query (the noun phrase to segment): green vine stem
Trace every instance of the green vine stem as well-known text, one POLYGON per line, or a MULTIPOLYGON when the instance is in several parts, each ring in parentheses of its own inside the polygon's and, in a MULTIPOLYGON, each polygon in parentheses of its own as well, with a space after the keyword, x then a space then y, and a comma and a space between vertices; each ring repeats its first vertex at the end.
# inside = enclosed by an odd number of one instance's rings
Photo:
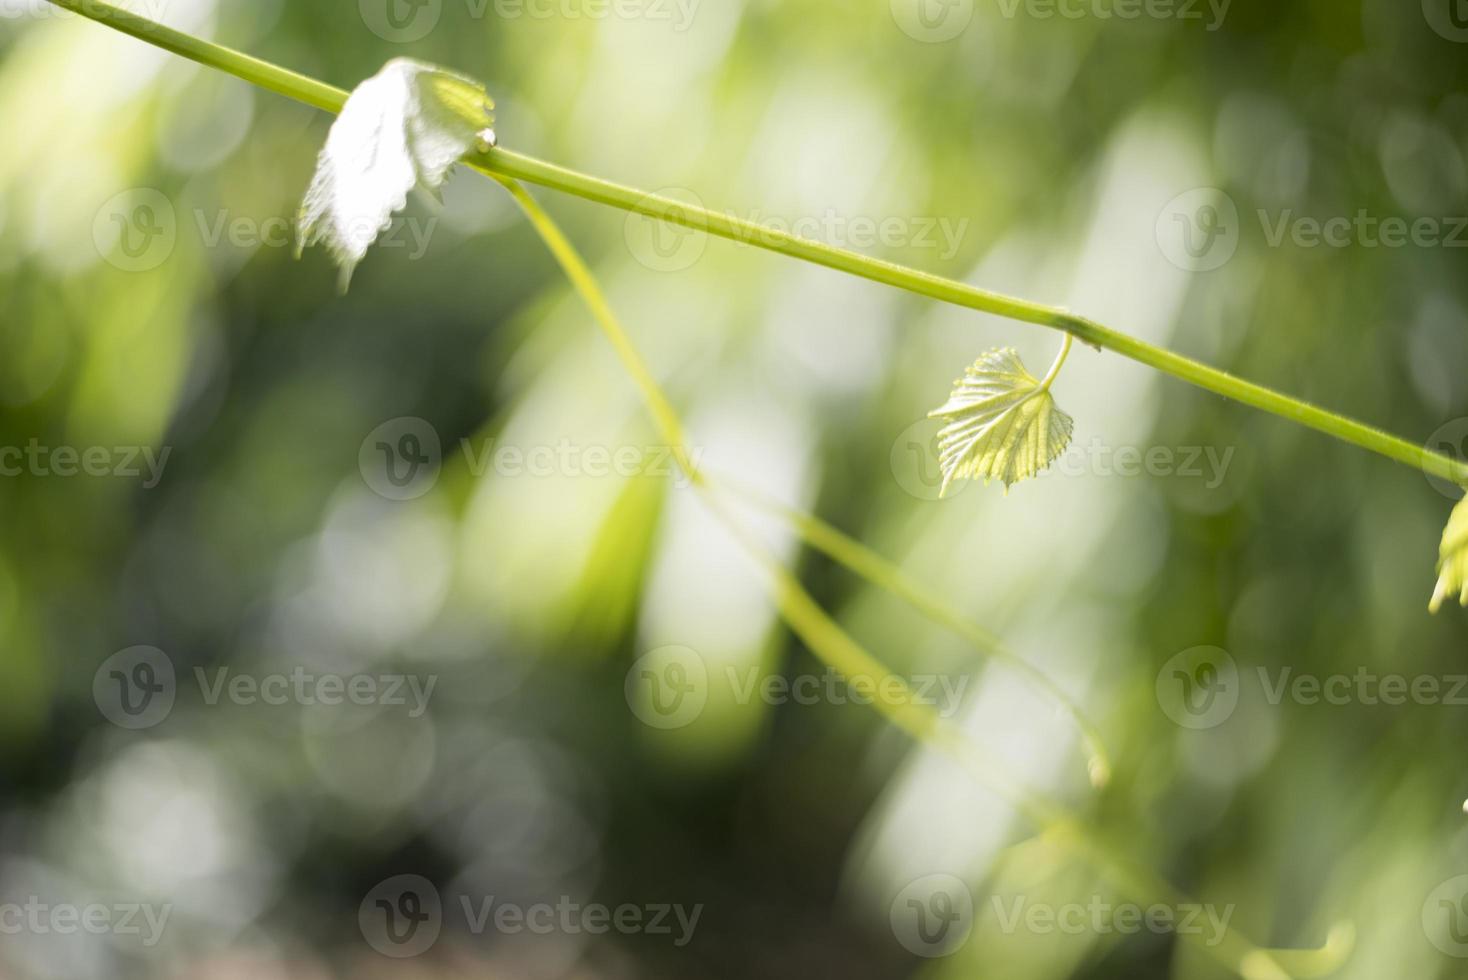
MULTIPOLYGON (((523 180, 596 202, 821 265, 947 303, 1060 330, 1096 348, 1110 350, 1202 388, 1319 431, 1434 476, 1468 486, 1468 461, 1459 461, 1386 432, 1111 329, 1062 309, 1000 294, 801 237, 713 211, 584 174, 502 148, 467 156, 463 162, 493 177, 523 180)), ((99 0, 48 0, 55 5, 97 21, 179 55, 229 73, 264 88, 330 112, 339 112, 349 93, 335 87, 256 58, 170 28, 99 0)))
MULTIPOLYGON (((683 447, 682 423, 617 321, 585 263, 537 202, 515 181, 517 177, 636 212, 753 244, 952 303, 1056 328, 1095 346, 1107 347, 1218 392, 1297 420, 1436 475, 1459 480, 1463 466, 1389 435, 1252 384, 1058 310, 988 292, 825 245, 775 233, 751 224, 609 183, 505 151, 495 150, 465 160, 507 186, 593 313, 637 385, 662 435, 674 446, 683 447)), ((892 723, 927 745, 944 752, 1006 798, 1055 839, 1067 842, 1134 897, 1164 896, 1176 905, 1184 897, 1152 872, 1135 864, 1061 806, 1027 792, 991 763, 966 734, 915 699, 898 697, 873 702, 892 723)), ((49 0, 55 4, 196 61, 327 111, 339 112, 348 95, 344 91, 249 56, 182 33, 95 0, 49 0)), ((847 676, 892 677, 883 666, 834 622, 789 571, 767 552, 709 491, 708 481, 680 448, 678 458, 713 509, 770 574, 780 614, 808 647, 847 676)), ((1290 954, 1262 949, 1230 931, 1218 946, 1204 946, 1206 952, 1249 980, 1289 978, 1280 961, 1290 954)), ((1337 963, 1340 951, 1328 946, 1306 955, 1337 963)))
POLYGON ((468 164, 489 173, 510 176, 621 209, 793 257, 944 302, 1060 330, 1089 345, 1114 352, 1215 393, 1312 428, 1437 477, 1468 485, 1468 462, 1455 460, 1386 432, 1111 329, 1062 309, 1000 294, 818 242, 576 172, 501 148, 465 159, 468 164))
POLYGON ((1097 789, 1108 785, 1113 769, 1109 754, 1097 727, 1052 678, 1009 649, 996 636, 970 620, 952 606, 936 598, 886 558, 817 517, 790 508, 728 474, 720 472, 710 483, 715 489, 734 493, 740 501, 782 520, 807 544, 869 583, 900 599, 931 621, 955 633, 980 652, 1022 674, 1055 701, 1076 726, 1086 747, 1088 776, 1097 789))
MULTIPOLYGON (((517 181, 501 179, 546 244, 628 368, 663 437, 676 447, 677 456, 713 513, 754 560, 766 571, 777 610, 796 636, 817 657, 849 679, 866 679, 886 694, 871 699, 872 706, 892 724, 919 743, 950 758, 976 780, 1009 802, 1048 838, 1069 847, 1134 901, 1147 904, 1161 899, 1175 908, 1189 903, 1189 897, 1128 856, 1125 848, 1105 838, 1065 807, 1024 787, 996 764, 966 732, 913 695, 912 690, 834 621, 797 579, 734 515, 716 492, 720 484, 695 468, 680 441, 683 427, 666 396, 647 369, 583 259, 536 200, 517 181)), ((1247 980, 1288 980, 1332 973, 1350 950, 1333 941, 1315 950, 1279 951, 1260 948, 1236 931, 1225 927, 1216 944, 1200 942, 1201 951, 1247 980), (1288 970, 1284 964, 1288 956, 1298 961, 1288 970)), ((871 568, 870 562, 856 561, 857 568, 871 568)))
MULTIPOLYGON (((1188 903, 1187 897, 1151 871, 1130 859, 1123 848, 1105 839, 1062 805, 1024 787, 996 764, 963 730, 917 698, 906 684, 835 622, 798 580, 736 516, 715 492, 718 484, 694 466, 683 446, 681 421, 636 350, 584 260, 532 195, 517 182, 499 177, 554 256, 632 376, 662 438, 667 440, 712 512, 767 574, 775 606, 792 631, 813 654, 845 677, 870 681, 874 690, 886 692, 871 699, 872 706, 899 730, 958 764, 975 780, 1001 796, 1050 838, 1069 846, 1136 902, 1149 903, 1160 899, 1175 907, 1188 903)), ((1247 980, 1291 980, 1272 952, 1260 948, 1233 930, 1224 930, 1217 945, 1201 944, 1200 949, 1247 980)))
POLYGON ((1058 377, 1065 363, 1072 348, 1074 336, 1066 332, 1062 347, 1051 367, 1041 382, 1036 392, 1039 395, 1049 391, 1058 377))

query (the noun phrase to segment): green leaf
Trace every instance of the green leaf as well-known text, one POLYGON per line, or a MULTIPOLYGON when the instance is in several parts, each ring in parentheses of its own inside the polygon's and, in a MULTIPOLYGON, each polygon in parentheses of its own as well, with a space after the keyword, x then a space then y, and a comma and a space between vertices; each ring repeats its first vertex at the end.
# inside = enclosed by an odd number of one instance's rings
POLYGON ((1007 348, 985 352, 956 384, 948 402, 929 416, 949 420, 939 435, 939 463, 945 479, 940 493, 945 494, 953 482, 960 479, 1001 479, 1007 488, 1046 469, 1068 447, 1073 431, 1073 420, 1057 408, 1048 389, 1055 373, 1042 382, 1029 374, 1015 350, 1007 348))
POLYGON ((1461 605, 1468 606, 1468 498, 1464 498, 1452 512, 1440 546, 1439 579, 1429 608, 1435 614, 1449 597, 1458 596, 1461 605))
POLYGON ((493 103, 479 82, 409 58, 394 60, 352 92, 329 134, 299 217, 298 253, 310 244, 324 243, 342 269, 342 287, 345 291, 353 270, 406 202, 415 186, 435 192, 455 162, 483 142, 492 143, 493 103))

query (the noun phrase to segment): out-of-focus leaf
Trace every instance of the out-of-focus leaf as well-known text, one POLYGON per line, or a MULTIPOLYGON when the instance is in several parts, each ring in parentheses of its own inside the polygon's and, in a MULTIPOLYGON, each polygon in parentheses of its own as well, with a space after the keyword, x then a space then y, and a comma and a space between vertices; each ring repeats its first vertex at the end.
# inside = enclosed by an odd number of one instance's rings
POLYGON ((1446 527, 1440 548, 1439 579, 1429 607, 1433 613, 1437 612, 1445 600, 1457 594, 1461 605, 1468 606, 1468 498, 1464 498, 1453 511, 1446 527))
POLYGON ((436 191, 455 162, 484 139, 492 141, 493 103, 479 82, 409 58, 394 60, 354 90, 330 131, 299 218, 298 251, 319 242, 326 245, 342 269, 342 288, 348 285, 353 269, 406 203, 408 193, 417 186, 436 191))
POLYGON ((929 416, 949 420, 939 435, 940 464, 944 479, 941 492, 945 494, 952 483, 959 479, 1001 479, 1007 488, 1044 470, 1067 448, 1073 432, 1073 420, 1057 408, 1047 386, 1030 374, 1013 348, 986 351, 958 380, 948 402, 929 416))

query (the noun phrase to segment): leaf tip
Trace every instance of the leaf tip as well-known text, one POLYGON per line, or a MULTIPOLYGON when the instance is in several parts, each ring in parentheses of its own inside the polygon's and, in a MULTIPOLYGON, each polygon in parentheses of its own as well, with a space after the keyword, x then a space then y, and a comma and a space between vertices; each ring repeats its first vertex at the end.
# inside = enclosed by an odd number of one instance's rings
POLYGON ((927 417, 946 419, 948 423, 939 433, 939 463, 946 485, 961 479, 982 479, 986 485, 996 479, 1003 483, 1007 497, 1011 486, 1046 470, 1071 442, 1074 421, 1056 407, 1048 386, 1030 374, 1013 348, 998 348, 982 354, 956 382, 948 401, 927 417))
POLYGON ((1429 611, 1435 615, 1450 597, 1456 594, 1462 606, 1468 607, 1468 496, 1454 508, 1445 529, 1440 547, 1440 557, 1438 565, 1439 577, 1432 597, 1429 603, 1429 611))

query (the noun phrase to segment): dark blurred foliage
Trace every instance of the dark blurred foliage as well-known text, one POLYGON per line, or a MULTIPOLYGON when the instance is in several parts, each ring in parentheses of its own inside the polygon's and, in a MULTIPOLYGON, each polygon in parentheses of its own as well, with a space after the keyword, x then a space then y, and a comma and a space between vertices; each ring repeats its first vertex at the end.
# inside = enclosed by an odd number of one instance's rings
MULTIPOLYGON (((1229 975, 1204 944, 1166 935, 1005 927, 1008 907, 1122 900, 1096 867, 861 705, 741 699, 729 676, 824 677, 824 669, 776 619, 763 577, 668 467, 631 385, 539 241, 492 182, 459 173, 440 204, 417 200, 342 297, 324 253, 293 261, 289 227, 330 120, 96 26, 17 0, 0 15, 0 450, 0 612, 0 904, 144 904, 171 911, 160 941, 29 928, 0 932, 0 977, 275 976, 1204 978, 1229 975), (473 930, 458 902, 702 906, 694 935, 473 930), (207 696, 220 671, 249 680, 281 675, 432 679, 427 706, 267 704, 207 696), (420 956, 384 957, 368 935, 381 888, 401 874, 425 878, 442 897, 443 936, 420 956), (937 874, 964 881, 974 910, 949 956, 923 958, 900 920, 911 888, 937 874), (691 653, 708 673, 707 705, 679 728, 649 726, 638 673, 672 646, 691 653), (131 729, 116 686, 152 655, 173 667, 171 712, 131 729), (631 451, 631 471, 589 476, 590 448, 631 451), (95 475, 64 475, 56 450, 102 450, 95 475), (407 487, 385 479, 412 451, 430 453, 407 487)), ((937 502, 924 417, 979 352, 1003 344, 1043 368, 1057 344, 1044 330, 944 307, 743 246, 698 239, 537 188, 589 260, 710 461, 862 539, 1053 676, 1096 718, 1117 765, 1110 787, 1090 789, 1072 723, 1021 679, 767 523, 760 529, 832 615, 902 676, 965 682, 955 717, 994 758, 1264 946, 1309 949, 1356 932, 1341 978, 1465 976, 1438 901, 1468 894, 1462 746, 1468 705, 1269 697, 1280 676, 1442 678, 1468 673, 1462 611, 1427 616, 1438 538, 1456 495, 1408 469, 1106 354, 1076 350, 1055 391, 1078 425, 1068 464, 1011 492, 976 486, 937 502), (1237 706, 1201 729, 1174 723, 1173 665, 1199 646, 1227 652, 1237 706), (1126 476, 1117 451, 1158 460, 1126 476)), ((1454 28, 1452 0, 1235 0, 1224 15, 1111 17, 1115 5, 1012 0, 853 4, 764 0, 624 4, 495 2, 370 0, 156 0, 145 13, 348 88, 402 54, 473 73, 496 95, 501 144, 587 172, 813 234, 940 274, 1048 302, 1460 456, 1468 451, 1468 29, 1454 28), (1356 217, 1438 230, 1391 248, 1356 217), (1306 220, 1350 219, 1340 247, 1313 243, 1306 220), (859 224, 897 221, 889 241, 860 242, 859 224)))

